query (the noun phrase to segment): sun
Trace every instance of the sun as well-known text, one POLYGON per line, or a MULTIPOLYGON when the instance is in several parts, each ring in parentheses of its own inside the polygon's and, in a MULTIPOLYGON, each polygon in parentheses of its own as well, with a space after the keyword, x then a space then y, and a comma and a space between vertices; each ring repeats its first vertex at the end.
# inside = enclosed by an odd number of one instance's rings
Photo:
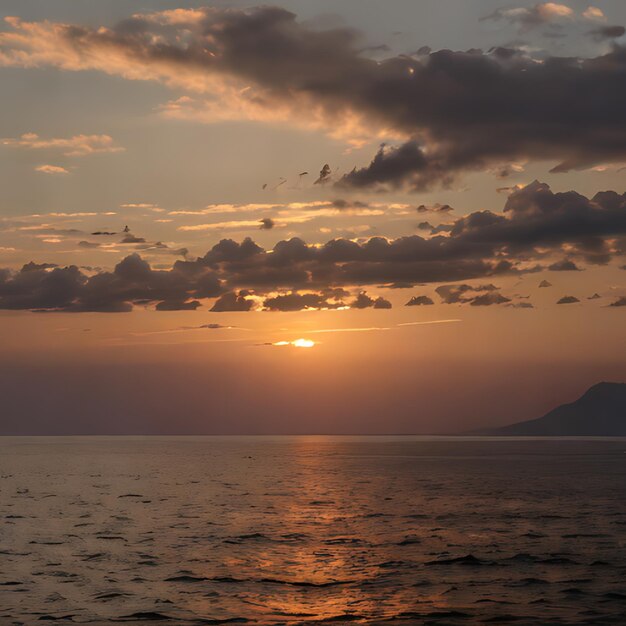
POLYGON ((291 342, 291 345, 298 348, 311 348, 315 346, 315 342, 311 340, 307 339, 300 338, 291 342))
POLYGON ((310 348, 314 347, 317 343, 312 340, 301 338, 291 341, 282 340, 282 341, 275 342, 271 345, 280 347, 283 346, 290 346, 298 348, 310 348))

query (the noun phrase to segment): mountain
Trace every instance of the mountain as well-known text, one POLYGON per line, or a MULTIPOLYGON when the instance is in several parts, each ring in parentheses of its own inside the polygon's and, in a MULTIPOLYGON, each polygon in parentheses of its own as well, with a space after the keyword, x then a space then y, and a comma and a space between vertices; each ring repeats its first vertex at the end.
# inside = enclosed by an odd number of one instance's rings
POLYGON ((577 401, 559 406, 540 418, 522 422, 499 428, 483 430, 475 434, 507 436, 626 436, 626 384, 602 382, 591 387, 577 401))

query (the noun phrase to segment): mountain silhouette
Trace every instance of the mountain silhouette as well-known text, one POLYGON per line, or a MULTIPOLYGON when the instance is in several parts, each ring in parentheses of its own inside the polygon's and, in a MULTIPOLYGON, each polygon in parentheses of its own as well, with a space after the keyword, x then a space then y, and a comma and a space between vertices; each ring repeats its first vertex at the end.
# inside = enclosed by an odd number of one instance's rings
POLYGON ((552 410, 542 417, 498 428, 484 429, 473 434, 508 436, 626 436, 626 384, 602 382, 591 387, 577 400, 571 403, 562 405, 552 410))

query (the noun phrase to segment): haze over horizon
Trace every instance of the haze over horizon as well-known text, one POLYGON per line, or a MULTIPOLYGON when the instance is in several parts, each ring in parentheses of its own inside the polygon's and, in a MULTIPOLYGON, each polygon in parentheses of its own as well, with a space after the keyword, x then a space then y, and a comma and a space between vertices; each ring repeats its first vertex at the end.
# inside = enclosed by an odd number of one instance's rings
POLYGON ((601 381, 626 382, 626 5, 620 0, 551 3, 444 0, 395 0, 392 12, 382 2, 285 0, 258 7, 247 3, 152 0, 129 2, 6 0, 0 8, 0 301, 0 434, 328 434, 453 433, 535 419, 601 381))

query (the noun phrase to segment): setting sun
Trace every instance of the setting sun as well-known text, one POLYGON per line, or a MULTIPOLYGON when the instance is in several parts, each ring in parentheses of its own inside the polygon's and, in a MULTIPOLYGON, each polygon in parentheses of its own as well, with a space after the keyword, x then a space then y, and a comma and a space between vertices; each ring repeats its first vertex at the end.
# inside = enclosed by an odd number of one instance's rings
POLYGON ((276 342, 272 345, 279 347, 284 346, 291 346, 299 348, 312 348, 317 344, 313 341, 308 339, 300 338, 293 341, 286 341, 284 340, 276 342))
POLYGON ((311 340, 301 338, 291 342, 294 347, 303 348, 311 348, 315 346, 315 342, 311 340))

